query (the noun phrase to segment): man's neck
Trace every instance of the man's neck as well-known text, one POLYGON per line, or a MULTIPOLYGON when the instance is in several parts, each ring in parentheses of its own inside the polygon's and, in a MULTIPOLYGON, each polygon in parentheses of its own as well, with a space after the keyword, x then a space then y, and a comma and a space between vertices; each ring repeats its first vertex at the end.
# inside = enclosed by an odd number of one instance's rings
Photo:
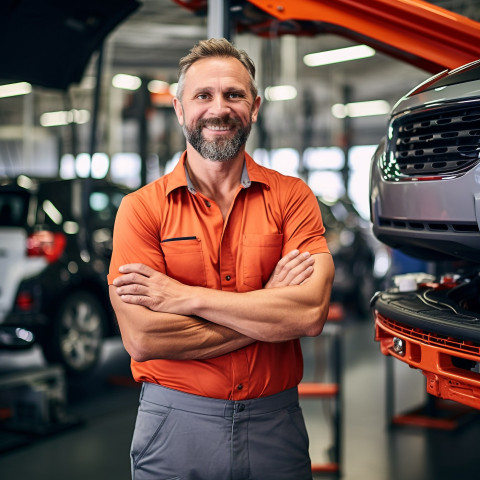
POLYGON ((214 161, 204 158, 195 150, 188 145, 187 150, 186 163, 190 178, 195 188, 208 197, 215 200, 218 195, 223 196, 228 195, 235 191, 240 183, 243 169, 245 155, 244 148, 233 160, 223 161, 214 161))
POLYGON ((216 203, 221 210, 223 218, 225 219, 231 206, 241 182, 241 178, 245 157, 245 153, 243 149, 236 158, 224 162, 205 159, 192 148, 187 148, 186 165, 190 179, 195 189, 216 203))

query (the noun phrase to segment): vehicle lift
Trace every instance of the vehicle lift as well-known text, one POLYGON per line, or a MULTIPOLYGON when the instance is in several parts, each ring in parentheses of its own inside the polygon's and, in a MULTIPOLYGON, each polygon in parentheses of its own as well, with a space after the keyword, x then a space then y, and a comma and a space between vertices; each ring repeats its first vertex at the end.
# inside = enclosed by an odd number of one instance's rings
POLYGON ((68 414, 66 408, 66 385, 63 367, 56 365, 10 371, 0 373, 0 453, 21 446, 28 444, 40 438, 60 432, 83 423, 80 419, 68 414))

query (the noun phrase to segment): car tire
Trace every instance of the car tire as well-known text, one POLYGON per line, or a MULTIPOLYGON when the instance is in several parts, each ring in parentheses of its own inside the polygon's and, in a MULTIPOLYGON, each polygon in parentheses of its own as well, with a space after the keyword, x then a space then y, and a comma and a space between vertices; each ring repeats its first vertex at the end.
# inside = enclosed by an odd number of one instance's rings
POLYGON ((105 311, 100 303, 92 293, 81 291, 68 295, 61 303, 54 316, 54 320, 49 333, 43 342, 42 347, 45 358, 50 363, 58 363, 62 365, 68 375, 84 375, 90 373, 96 366, 100 360, 105 326, 105 311))

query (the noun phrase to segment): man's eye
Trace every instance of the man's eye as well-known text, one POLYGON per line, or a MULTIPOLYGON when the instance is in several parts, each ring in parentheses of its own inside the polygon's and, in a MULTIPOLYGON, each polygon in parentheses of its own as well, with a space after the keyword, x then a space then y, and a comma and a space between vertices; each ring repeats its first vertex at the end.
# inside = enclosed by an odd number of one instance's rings
POLYGON ((206 94, 198 94, 197 97, 198 99, 203 100, 208 98, 208 95, 206 94))
POLYGON ((241 98, 242 96, 241 94, 233 92, 232 92, 228 94, 228 98, 232 98, 234 99, 241 98))

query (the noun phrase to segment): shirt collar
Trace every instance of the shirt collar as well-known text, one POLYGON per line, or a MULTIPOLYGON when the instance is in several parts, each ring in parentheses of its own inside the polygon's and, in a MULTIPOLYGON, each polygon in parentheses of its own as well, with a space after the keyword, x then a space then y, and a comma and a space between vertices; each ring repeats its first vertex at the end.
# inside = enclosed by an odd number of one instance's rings
MULTIPOLYGON (((174 169, 168 176, 166 192, 167 195, 177 188, 182 187, 186 187, 192 194, 196 194, 196 190, 193 185, 190 178, 185 164, 186 156, 186 150, 182 155, 174 169)), ((240 181, 243 188, 249 188, 253 182, 257 182, 262 183, 268 186, 268 181, 261 167, 255 162, 251 156, 245 153, 245 160, 240 181)))

